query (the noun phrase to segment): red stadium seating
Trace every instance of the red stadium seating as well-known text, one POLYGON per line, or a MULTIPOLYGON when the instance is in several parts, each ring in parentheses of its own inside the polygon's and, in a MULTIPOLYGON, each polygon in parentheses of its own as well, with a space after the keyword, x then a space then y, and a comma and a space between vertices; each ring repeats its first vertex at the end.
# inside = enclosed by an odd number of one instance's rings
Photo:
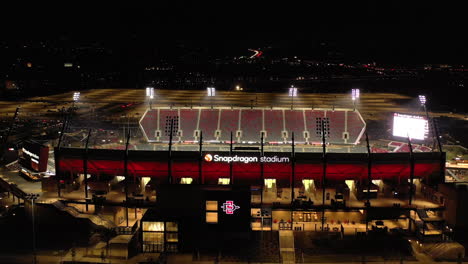
MULTIPOLYGON (((282 132, 284 128, 283 123, 283 111, 281 110, 264 110, 264 123, 266 132, 266 136, 264 139, 265 142, 283 142, 282 132)), ((259 132, 258 137, 260 137, 260 133, 259 132)))
POLYGON ((221 109, 221 113, 220 124, 221 135, 219 139, 221 141, 230 141, 230 134, 232 131, 233 135, 233 141, 237 141, 236 138, 236 132, 238 129, 239 123, 239 110, 237 109, 231 110, 225 109, 221 109))
POLYGON ((199 111, 199 109, 181 109, 180 112, 180 129, 182 132, 182 140, 187 141, 191 141, 196 140, 194 137, 194 132, 197 128, 197 123, 199 111))
POLYGON ((322 142, 321 136, 317 133, 317 118, 323 118, 324 116, 324 112, 320 111, 306 110, 305 113, 307 129, 308 132, 309 130, 309 142, 314 143, 322 142))
POLYGON ((327 142, 333 143, 337 143, 341 144, 346 143, 343 138, 343 133, 345 130, 345 111, 326 111, 326 116, 329 120, 330 124, 330 134, 328 140, 327 138, 327 142))
MULTIPOLYGON (((170 128, 170 119, 174 117, 178 117, 178 111, 176 110, 164 109, 160 109, 159 116, 159 129, 161 132, 160 140, 158 141, 165 141, 163 142, 169 141, 169 137, 170 133, 169 134, 170 128)), ((178 125, 174 125, 174 131, 178 131, 178 125)), ((174 140, 176 139, 175 137, 174 140)))
MULTIPOLYGON (((357 111, 339 109, 335 110, 305 110, 255 109, 172 109, 163 108, 148 111, 140 122, 144 133, 150 142, 165 142, 169 141, 170 118, 177 119, 175 131, 182 131, 181 136, 175 132, 174 142, 180 139, 185 142, 190 142, 198 140, 195 131, 202 131, 204 141, 218 142, 229 142, 231 130, 233 134, 233 141, 248 142, 260 142, 262 129, 266 132, 265 143, 291 142, 292 131, 295 133, 295 142, 300 143, 321 143, 320 130, 317 130, 318 118, 324 118, 328 121, 329 131, 327 142, 334 144, 353 144, 358 143, 365 124, 357 111), (304 131, 308 131, 308 139, 304 136, 304 131), (160 135, 156 137, 156 131, 160 131, 160 135), (240 137, 236 132, 241 131, 240 137), (283 135, 284 130, 288 135, 283 135), (241 119, 239 125, 239 116, 241 119)), ((393 146, 391 141, 389 147, 393 146)), ((419 151, 427 151, 423 149, 419 151)))
POLYGON ((364 126, 365 128, 365 124, 361 118, 359 113, 355 111, 347 111, 347 131, 349 134, 349 138, 347 143, 358 143, 359 140, 362 135, 361 134, 363 131, 364 126))
POLYGON ((215 133, 218 127, 218 125, 219 109, 203 109, 201 112, 200 116, 199 125, 199 129, 203 134, 203 140, 206 141, 212 141, 216 140, 215 133))
POLYGON ((260 132, 262 129, 262 114, 261 110, 242 109, 241 114, 241 124, 242 136, 240 140, 246 142, 250 141, 255 142, 260 142, 260 132))
POLYGON ((156 141, 155 132, 157 129, 157 123, 158 111, 156 110, 149 110, 146 114, 144 120, 143 118, 140 124, 144 129, 148 141, 153 142, 151 141, 156 141))
MULTIPOLYGON (((304 137, 304 133, 303 133, 306 129, 304 126, 304 112, 300 110, 299 111, 289 110, 285 110, 284 114, 285 116, 285 121, 286 131, 288 131, 289 135, 288 134, 289 137, 287 141, 290 141, 291 136, 292 138, 291 132, 294 132, 295 140, 295 142, 306 142, 306 139, 304 137)), ((308 131, 310 138, 312 132, 308 131)))

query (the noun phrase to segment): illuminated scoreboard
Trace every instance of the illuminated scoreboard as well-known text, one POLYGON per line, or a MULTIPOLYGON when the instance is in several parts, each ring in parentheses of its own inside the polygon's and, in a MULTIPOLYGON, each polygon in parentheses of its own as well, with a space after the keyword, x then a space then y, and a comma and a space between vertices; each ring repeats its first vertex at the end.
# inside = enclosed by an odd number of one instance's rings
POLYGON ((427 138, 429 130, 428 121, 425 117, 421 116, 411 115, 406 114, 394 113, 393 120, 393 136, 398 137, 403 137, 407 138, 408 137, 412 139, 423 140, 427 138))

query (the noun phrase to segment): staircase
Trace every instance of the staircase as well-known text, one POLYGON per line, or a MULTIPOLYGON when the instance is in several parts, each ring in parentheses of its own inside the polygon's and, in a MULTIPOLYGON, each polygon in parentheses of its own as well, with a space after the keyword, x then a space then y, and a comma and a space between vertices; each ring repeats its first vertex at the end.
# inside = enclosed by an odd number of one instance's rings
POLYGON ((97 215, 86 214, 79 212, 76 208, 69 206, 64 205, 61 201, 57 201, 51 204, 56 208, 60 210, 68 213, 74 217, 79 218, 87 219, 97 226, 100 226, 109 229, 115 228, 116 226, 114 223, 97 215))

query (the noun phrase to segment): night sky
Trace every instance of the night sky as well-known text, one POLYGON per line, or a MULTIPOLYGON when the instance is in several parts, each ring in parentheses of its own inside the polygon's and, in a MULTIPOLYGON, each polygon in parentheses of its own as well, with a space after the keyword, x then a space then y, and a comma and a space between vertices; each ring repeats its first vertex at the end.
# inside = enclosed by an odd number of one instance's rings
POLYGON ((321 45, 328 45, 351 58, 370 58, 397 63, 465 63, 468 57, 463 7, 441 1, 436 5, 420 1, 410 4, 401 1, 393 1, 378 5, 372 1, 359 4, 336 1, 309 5, 295 3, 291 1, 252 3, 227 2, 223 1, 213 5, 199 1, 188 4, 181 1, 154 1, 160 4, 150 6, 130 4, 126 5, 118 5, 114 2, 109 2, 105 5, 91 5, 80 1, 73 4, 44 5, 44 4, 6 6, 2 3, 0 21, 3 40, 53 40, 65 37, 76 43, 91 41, 97 41, 110 47, 145 46, 163 46, 182 45, 192 47, 205 47, 214 53, 227 54, 241 48, 275 46, 293 50, 300 55, 314 55, 314 50, 321 45))

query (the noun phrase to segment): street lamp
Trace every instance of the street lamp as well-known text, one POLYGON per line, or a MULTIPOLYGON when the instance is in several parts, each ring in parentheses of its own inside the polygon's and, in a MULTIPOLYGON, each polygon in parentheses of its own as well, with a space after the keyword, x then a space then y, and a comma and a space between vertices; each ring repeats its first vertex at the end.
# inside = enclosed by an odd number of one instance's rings
POLYGON ((292 85, 289 89, 288 96, 291 97, 291 110, 293 109, 294 97, 297 97, 297 88, 293 86, 292 85))
POLYGON ((146 90, 146 97, 149 98, 150 111, 152 108, 152 99, 154 99, 154 88, 152 87, 147 87, 146 90))
POLYGON ((25 196, 24 199, 32 201, 31 202, 31 206, 32 224, 32 238, 33 256, 33 264, 37 263, 36 262, 36 242, 35 225, 35 221, 34 204, 35 200, 39 197, 39 194, 35 194, 31 193, 25 196))
POLYGON ((213 87, 207 87, 207 94, 210 98, 211 103, 211 107, 213 110, 213 97, 214 97, 216 93, 216 89, 213 87))

